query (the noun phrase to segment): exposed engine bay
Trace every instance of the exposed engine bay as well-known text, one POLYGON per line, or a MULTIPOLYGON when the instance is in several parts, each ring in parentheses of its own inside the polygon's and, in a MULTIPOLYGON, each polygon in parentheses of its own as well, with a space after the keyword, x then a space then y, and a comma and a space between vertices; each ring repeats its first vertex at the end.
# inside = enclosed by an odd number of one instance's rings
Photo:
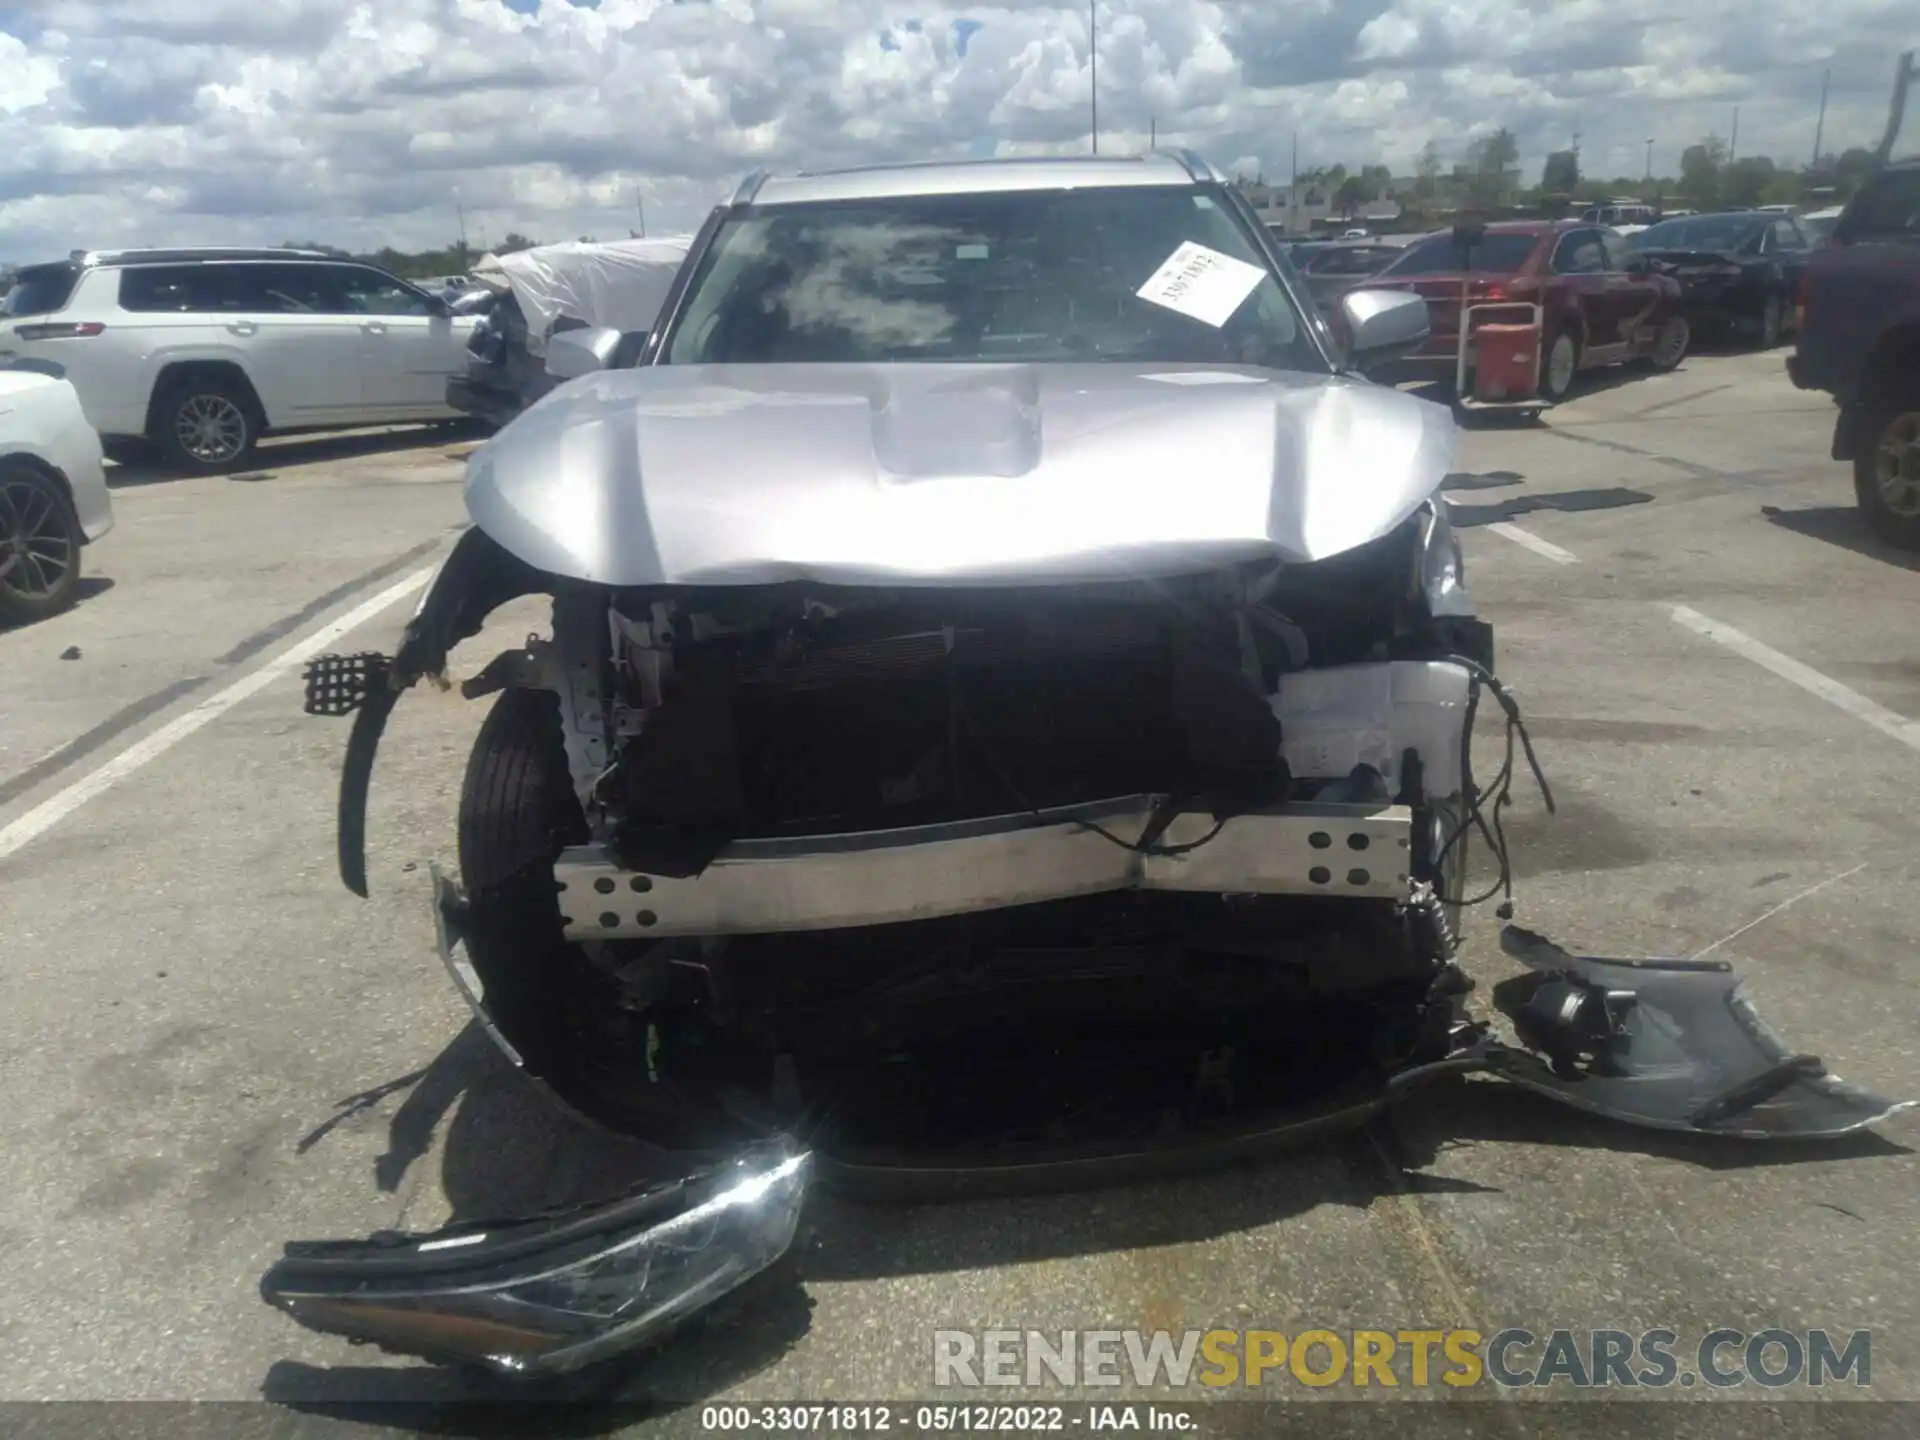
MULTIPOLYGON (((1442 512, 1430 504, 1380 540, 1325 562, 1247 565, 1190 576, 1097 585, 914 588, 791 586, 666 592, 555 586, 555 635, 504 653, 464 687, 469 697, 502 692, 491 728, 537 739, 501 771, 483 733, 461 822, 461 893, 448 896, 472 956, 474 999, 516 1057, 585 1114, 633 1133, 697 1148, 808 1112, 853 1126, 844 1097, 875 1093, 874 1077, 846 1063, 848 1045, 885 1048, 1031 1024, 1157 1024, 1173 1014, 1292 1024, 1324 1039, 1338 1010, 1358 1029, 1330 1050, 1368 1058, 1444 1053, 1464 983, 1451 963, 1470 825, 1505 851, 1486 814, 1505 789, 1468 803, 1468 723, 1492 661, 1489 632, 1458 601, 1459 553, 1442 512), (549 935, 550 962, 528 964, 529 928, 549 935), (536 795, 486 776, 522 777, 544 763, 536 795)), ((911 1106, 880 1130, 889 1141, 930 1126, 911 1106)))

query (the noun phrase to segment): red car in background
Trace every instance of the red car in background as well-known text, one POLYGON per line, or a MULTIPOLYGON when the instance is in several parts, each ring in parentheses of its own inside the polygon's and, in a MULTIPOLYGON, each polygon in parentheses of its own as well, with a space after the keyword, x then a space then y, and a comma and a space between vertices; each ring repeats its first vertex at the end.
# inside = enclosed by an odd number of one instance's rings
MULTIPOLYGON (((1410 289, 1427 299, 1431 331, 1428 343, 1393 369, 1405 378, 1452 378, 1456 361, 1463 286, 1469 306, 1506 301, 1541 307, 1540 396, 1555 403, 1567 396, 1580 372, 1612 364, 1639 362, 1661 371, 1674 369, 1686 355, 1690 339, 1679 283, 1635 261, 1617 231, 1579 222, 1514 221, 1489 224, 1469 256, 1459 248, 1452 230, 1423 237, 1364 283, 1367 289, 1410 289)), ((1506 322, 1524 310, 1474 317, 1506 322)))

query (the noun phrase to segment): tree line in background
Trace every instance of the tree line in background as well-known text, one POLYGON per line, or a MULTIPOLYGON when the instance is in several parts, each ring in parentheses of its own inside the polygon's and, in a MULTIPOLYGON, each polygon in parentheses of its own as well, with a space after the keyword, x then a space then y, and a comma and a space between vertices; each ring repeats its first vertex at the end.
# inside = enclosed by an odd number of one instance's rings
POLYGON ((1547 156, 1539 184, 1526 186, 1517 167, 1518 143, 1504 126, 1473 145, 1466 159, 1447 167, 1437 142, 1429 142, 1416 159, 1413 176, 1396 179, 1385 165, 1367 165, 1353 171, 1340 164, 1303 170, 1297 175, 1306 205, 1325 204, 1342 218, 1353 218, 1369 204, 1390 199, 1417 213, 1456 208, 1553 209, 1630 196, 1670 208, 1731 209, 1770 204, 1795 204, 1810 209, 1845 203, 1873 166, 1873 154, 1861 146, 1826 154, 1815 165, 1782 165, 1765 155, 1733 157, 1725 140, 1714 134, 1682 151, 1679 175, 1597 178, 1581 173, 1579 152, 1569 148, 1547 156))
MULTIPOLYGON (((1845 203, 1873 166, 1873 155, 1861 146, 1823 155, 1815 165, 1782 165, 1765 155, 1733 157, 1725 140, 1714 134, 1682 151, 1679 176, 1599 179, 1582 174, 1578 152, 1569 148, 1547 156, 1539 185, 1525 186, 1517 169, 1519 146, 1513 134, 1505 126, 1474 144, 1465 160, 1447 167, 1437 142, 1429 142, 1418 155, 1411 180, 1396 180, 1387 166, 1373 163, 1351 170, 1341 163, 1299 172, 1307 204, 1325 204, 1343 218, 1353 218, 1368 204, 1391 199, 1422 215, 1455 208, 1557 210, 1630 196, 1669 208, 1730 209, 1769 204, 1798 204, 1810 209, 1845 203)), ((387 247, 354 257, 411 280, 466 273, 481 254, 520 251, 544 243, 511 231, 499 244, 482 249, 461 243, 414 253, 387 247)), ((292 247, 349 255, 338 247, 310 242, 286 242, 292 247)))

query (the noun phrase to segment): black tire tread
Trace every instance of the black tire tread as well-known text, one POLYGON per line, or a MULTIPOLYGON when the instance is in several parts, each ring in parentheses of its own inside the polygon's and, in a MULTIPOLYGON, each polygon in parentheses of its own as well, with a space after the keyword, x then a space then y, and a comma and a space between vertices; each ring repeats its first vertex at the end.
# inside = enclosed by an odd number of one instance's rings
POLYGON ((570 780, 555 694, 510 687, 495 702, 475 740, 463 781, 458 825, 461 874, 469 905, 466 939, 467 953, 485 988, 488 1011, 530 1069, 577 1112, 613 1131, 674 1149, 702 1150, 720 1140, 741 1138, 724 1116, 668 1085, 618 1084, 610 1089, 592 1062, 590 1033, 613 1002, 611 984, 564 934, 551 867, 561 849, 590 837, 570 780))
POLYGON ((463 883, 470 894, 480 894, 512 880, 533 865, 551 864, 571 830, 577 833, 583 822, 573 796, 561 788, 568 776, 556 697, 549 692, 510 687, 501 694, 483 723, 468 760, 459 806, 459 860, 463 883))
POLYGON ((77 597, 81 566, 80 561, 84 539, 70 498, 63 484, 37 468, 12 462, 0 462, 0 477, 29 481, 51 496, 67 523, 67 530, 74 561, 51 595, 39 598, 22 597, 0 584, 0 624, 32 624, 52 618, 71 608, 77 597))
POLYGON ((1856 495, 1862 515, 1875 536, 1890 545, 1905 551, 1920 551, 1920 517, 1897 516, 1885 506, 1873 473, 1874 449, 1887 424, 1897 415, 1920 409, 1920 375, 1907 375, 1895 382, 1880 400, 1870 406, 1862 417, 1859 433, 1860 444, 1853 463, 1856 495))

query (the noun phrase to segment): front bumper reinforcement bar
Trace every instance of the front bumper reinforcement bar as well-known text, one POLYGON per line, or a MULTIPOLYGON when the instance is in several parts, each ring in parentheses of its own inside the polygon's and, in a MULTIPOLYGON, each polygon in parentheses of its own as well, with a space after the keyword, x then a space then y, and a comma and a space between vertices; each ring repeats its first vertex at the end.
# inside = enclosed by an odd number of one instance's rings
POLYGON ((1138 796, 1098 805, 859 834, 734 842, 695 876, 651 874, 624 867, 609 850, 590 845, 563 850, 555 868, 561 915, 572 940, 601 940, 835 929, 925 919, 1129 889, 1235 894, 1288 894, 1406 901, 1413 816, 1405 806, 1296 804, 1219 819, 1202 810, 1183 810, 1166 817, 1160 797, 1138 796))

